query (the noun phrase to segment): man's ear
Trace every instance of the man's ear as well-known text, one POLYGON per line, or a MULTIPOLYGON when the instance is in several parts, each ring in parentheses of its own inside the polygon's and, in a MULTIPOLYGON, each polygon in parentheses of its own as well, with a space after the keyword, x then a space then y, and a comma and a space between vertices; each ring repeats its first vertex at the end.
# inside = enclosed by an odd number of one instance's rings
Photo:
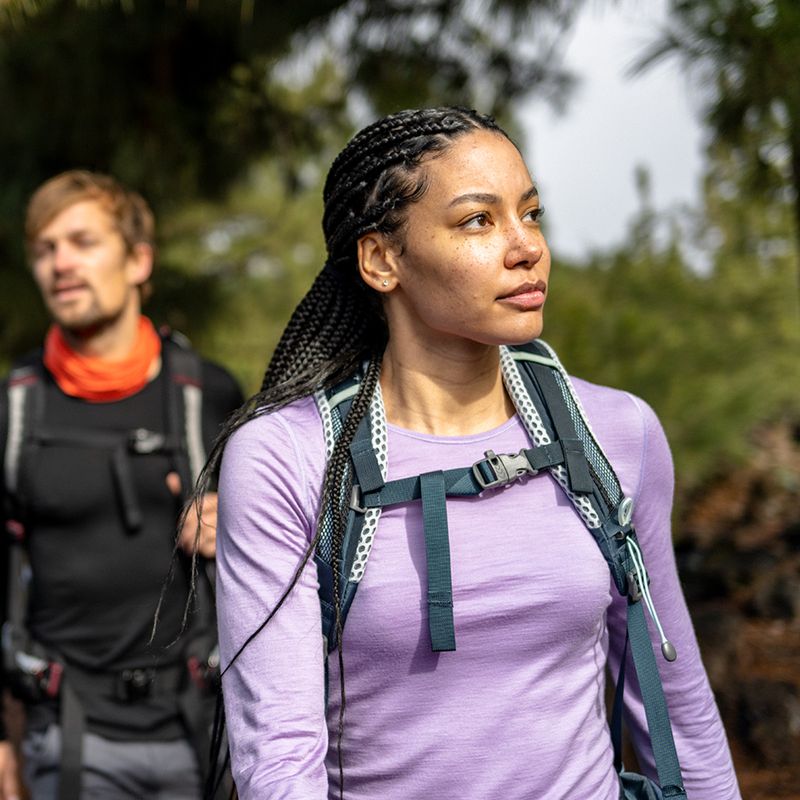
POLYGON ((363 280, 368 286, 381 293, 391 292, 398 285, 397 268, 397 244, 391 241, 383 234, 376 232, 371 232, 361 237, 358 242, 358 261, 360 274, 363 280))
POLYGON ((128 274, 131 285, 138 286, 144 285, 150 278, 153 270, 154 254, 152 246, 142 242, 135 244, 128 256, 127 266, 128 274))

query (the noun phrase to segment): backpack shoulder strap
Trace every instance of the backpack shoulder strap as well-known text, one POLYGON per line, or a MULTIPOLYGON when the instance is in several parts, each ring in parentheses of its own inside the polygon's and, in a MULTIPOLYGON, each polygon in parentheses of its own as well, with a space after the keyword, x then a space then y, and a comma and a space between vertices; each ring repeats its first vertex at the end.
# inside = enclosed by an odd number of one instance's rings
POLYGON ((45 371, 38 352, 16 363, 10 371, 7 382, 6 399, 6 438, 3 456, 4 481, 7 496, 14 505, 19 505, 20 475, 20 466, 23 442, 42 420, 44 409, 44 387, 45 371))
MULTIPOLYGON (((344 620, 364 570, 381 507, 414 499, 422 500, 428 564, 429 619, 433 651, 454 650, 451 603, 441 590, 449 584, 449 560, 431 559, 431 550, 448 552, 445 495, 479 494, 486 489, 547 468, 559 483, 603 553, 619 592, 628 597, 628 636, 643 697, 660 782, 665 798, 686 798, 668 713, 642 607, 643 600, 661 633, 663 654, 670 662, 676 655, 663 633, 649 593, 647 576, 632 521, 633 501, 623 496, 618 478, 594 436, 579 399, 555 352, 541 341, 521 346, 499 348, 504 382, 535 447, 513 456, 497 456, 490 451, 470 468, 446 471, 387 482, 385 461, 386 427, 379 387, 368 415, 362 420, 350 448, 353 485, 339 578, 341 615, 344 620), (374 526, 367 530, 368 515, 374 515, 374 526), (448 605, 450 613, 433 613, 448 605)), ((323 632, 328 652, 337 645, 334 608, 331 508, 324 513, 316 559, 318 568, 323 632)), ((331 390, 317 394, 329 459, 359 382, 358 375, 331 390)), ((615 733, 615 759, 622 764, 615 733)), ((617 684, 622 689, 624 672, 617 684)))
POLYGON ((162 358, 165 371, 167 404, 166 415, 167 431, 178 437, 181 446, 175 456, 177 470, 180 476, 184 495, 189 495, 206 461, 207 455, 203 436, 202 415, 203 392, 202 371, 202 361, 198 353, 190 346, 187 338, 176 332, 162 331, 162 358))
MULTIPOLYGON (((341 616, 343 625, 359 584, 365 572, 380 514, 381 508, 362 508, 354 494, 351 498, 342 548, 339 578, 341 616)), ((379 384, 368 413, 361 421, 350 447, 354 483, 379 488, 386 479, 388 458, 386 420, 379 384)), ((315 555, 320 586, 319 593, 323 624, 323 633, 328 653, 338 645, 335 624, 336 613, 333 595, 333 509, 328 507, 321 518, 320 540, 315 555)), ((315 401, 322 420, 326 446, 326 460, 330 459, 362 379, 360 373, 327 390, 315 393, 315 401)))
MULTIPOLYGON (((632 521, 633 499, 624 496, 617 476, 593 433, 577 393, 553 349, 540 340, 517 347, 501 347, 501 360, 505 384, 529 434, 537 446, 548 445, 555 436, 564 446, 565 464, 552 467, 551 471, 591 533, 605 558, 619 592, 628 597, 626 645, 630 642, 635 667, 644 703, 660 784, 666 798, 686 798, 666 703, 643 609, 645 605, 660 634, 662 655, 670 662, 676 658, 676 651, 664 634, 649 591, 649 580, 632 521), (585 464, 586 472, 571 465, 568 453, 585 464), (587 474, 590 485, 582 483, 587 474)), ((621 768, 620 738, 621 705, 626 657, 622 655, 613 730, 616 767, 621 768)))
POLYGON ((44 369, 38 352, 16 363, 11 369, 6 384, 5 410, 6 435, 3 457, 3 472, 5 488, 4 504, 5 530, 2 534, 8 536, 10 543, 7 568, 7 618, 3 628, 2 647, 4 668, 9 675, 17 666, 17 653, 28 649, 29 639, 24 623, 26 614, 30 571, 25 545, 25 511, 20 478, 23 443, 41 421, 44 411, 44 369))

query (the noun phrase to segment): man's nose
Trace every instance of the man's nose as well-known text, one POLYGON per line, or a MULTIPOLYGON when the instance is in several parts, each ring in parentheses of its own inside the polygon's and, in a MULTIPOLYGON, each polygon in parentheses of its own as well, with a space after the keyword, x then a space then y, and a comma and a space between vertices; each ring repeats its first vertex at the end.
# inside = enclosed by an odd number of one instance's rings
POLYGON ((70 247, 67 243, 58 243, 53 247, 52 254, 52 264, 54 269, 60 272, 72 269, 74 265, 74 249, 70 247))

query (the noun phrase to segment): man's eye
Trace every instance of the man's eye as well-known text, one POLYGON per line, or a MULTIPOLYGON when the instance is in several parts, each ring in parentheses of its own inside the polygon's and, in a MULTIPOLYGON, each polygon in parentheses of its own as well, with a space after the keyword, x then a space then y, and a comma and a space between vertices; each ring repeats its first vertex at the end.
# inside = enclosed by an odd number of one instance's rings
POLYGON ((34 260, 39 260, 51 254, 53 250, 52 246, 45 244, 38 244, 34 246, 32 254, 34 260))

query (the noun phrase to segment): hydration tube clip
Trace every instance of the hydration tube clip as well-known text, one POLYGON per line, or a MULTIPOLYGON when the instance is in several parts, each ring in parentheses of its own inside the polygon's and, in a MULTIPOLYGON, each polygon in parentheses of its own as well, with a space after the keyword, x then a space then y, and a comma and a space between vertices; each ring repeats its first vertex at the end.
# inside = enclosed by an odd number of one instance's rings
POLYGON ((658 631, 661 642, 661 651, 664 658, 669 662, 675 661, 677 657, 677 651, 671 642, 667 639, 656 610, 649 588, 649 580, 643 562, 641 551, 634 538, 628 537, 625 541, 634 569, 628 572, 629 596, 632 602, 643 601, 658 631))

